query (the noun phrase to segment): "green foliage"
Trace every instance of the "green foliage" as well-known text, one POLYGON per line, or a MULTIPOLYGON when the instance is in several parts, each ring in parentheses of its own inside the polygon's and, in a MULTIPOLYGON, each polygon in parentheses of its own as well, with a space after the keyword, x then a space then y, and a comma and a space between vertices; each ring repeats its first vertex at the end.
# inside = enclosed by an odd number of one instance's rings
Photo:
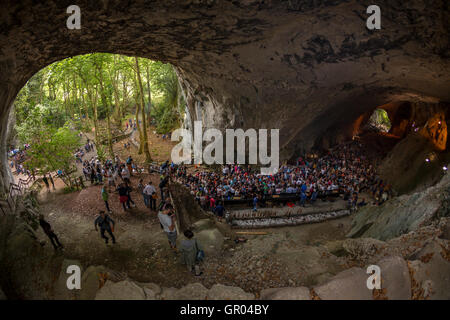
POLYGON ((157 101, 153 106, 151 115, 155 118, 157 125, 157 132, 161 134, 168 133, 179 127, 183 118, 185 103, 181 93, 181 91, 176 74, 172 66, 168 64, 163 64, 159 62, 155 62, 152 69, 154 74, 153 79, 153 87, 160 98, 157 101))
MULTIPOLYGON (((47 101, 47 104, 38 104, 33 107, 29 108, 28 112, 22 114, 22 120, 16 125, 16 129, 19 139, 23 143, 30 143, 38 137, 42 127, 57 128, 64 125, 64 118, 58 110, 57 104, 47 101)), ((17 113, 17 106, 16 111, 17 113)))
MULTIPOLYGON (((132 57, 102 53, 95 53, 68 58, 48 66, 37 73, 28 81, 15 100, 16 132, 21 144, 29 143, 32 147, 28 153, 31 157, 28 163, 28 168, 40 169, 45 172, 61 169, 71 172, 74 162, 73 153, 80 142, 77 135, 78 131, 94 133, 97 142, 111 136, 115 128, 110 126, 115 124, 123 129, 123 120, 134 119, 137 110, 136 102, 140 103, 144 100, 146 116, 152 116, 159 133, 168 133, 179 127, 183 118, 185 104, 174 68, 170 65, 141 58, 137 59, 142 82, 142 95, 137 81, 137 69, 136 60, 132 57)), ((106 148, 98 145, 98 155, 101 160, 106 159, 106 148)), ((109 154, 113 151, 109 144, 109 154)))
POLYGON ((98 159, 102 162, 106 160, 106 151, 104 146, 102 145, 97 145, 97 151, 98 159))
POLYGON ((57 129, 45 126, 40 127, 40 130, 36 130, 32 146, 27 152, 29 158, 26 162, 26 166, 32 169, 39 169, 44 173, 56 171, 60 169, 66 172, 70 172, 74 170, 74 150, 81 146, 81 142, 74 130, 69 127, 69 124, 57 129))
POLYGON ((391 127, 391 123, 388 115, 385 109, 376 109, 370 118, 369 121, 370 126, 371 126, 382 132, 387 132, 389 131, 391 127))

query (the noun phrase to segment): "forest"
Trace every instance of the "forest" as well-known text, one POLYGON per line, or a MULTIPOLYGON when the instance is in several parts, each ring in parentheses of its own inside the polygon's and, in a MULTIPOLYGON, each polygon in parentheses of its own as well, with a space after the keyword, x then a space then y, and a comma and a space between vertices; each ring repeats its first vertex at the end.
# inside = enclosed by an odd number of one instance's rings
POLYGON ((150 125, 160 134, 166 134, 181 126, 184 115, 185 104, 176 73, 172 65, 148 59, 103 53, 95 53, 86 55, 72 57, 52 64, 41 70, 32 77, 22 89, 15 100, 13 115, 16 124, 13 130, 13 141, 23 145, 28 144, 33 147, 27 151, 28 158, 27 167, 32 170, 37 169, 44 173, 63 168, 67 170, 73 165, 73 151, 80 146, 79 131, 92 133, 100 159, 113 158, 113 149, 114 137, 126 131, 125 123, 130 119, 136 120, 140 143, 139 154, 144 154, 147 163, 152 161, 148 143, 148 132, 150 125))

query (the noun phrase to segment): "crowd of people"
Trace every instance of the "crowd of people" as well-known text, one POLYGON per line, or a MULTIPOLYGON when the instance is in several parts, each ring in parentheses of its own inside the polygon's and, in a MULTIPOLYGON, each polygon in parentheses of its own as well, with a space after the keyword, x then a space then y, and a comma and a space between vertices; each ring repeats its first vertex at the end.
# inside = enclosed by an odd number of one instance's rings
POLYGON ((87 139, 87 140, 86 144, 82 147, 78 148, 75 153, 76 162, 83 163, 83 158, 84 156, 92 151, 96 150, 95 149, 94 143, 87 139))
MULTIPOLYGON (((252 201, 254 210, 265 203, 265 200, 276 195, 294 195, 298 197, 299 205, 304 206, 308 202, 312 204, 319 198, 325 199, 332 194, 341 195, 347 201, 350 208, 367 205, 365 198, 359 199, 362 191, 369 193, 374 197, 376 204, 382 204, 390 195, 390 187, 377 177, 375 168, 364 154, 362 146, 357 141, 337 147, 321 157, 309 158, 299 158, 296 165, 282 165, 276 174, 264 176, 259 174, 257 169, 253 169, 249 166, 235 165, 224 165, 221 172, 207 171, 198 171, 192 174, 188 174, 185 167, 181 166, 176 169, 175 177, 181 183, 190 189, 191 193, 203 208, 215 211, 217 204, 223 204, 223 200, 248 199, 252 201)), ((219 212, 223 211, 219 206, 219 212)))
POLYGON ((31 171, 26 168, 23 164, 23 163, 26 159, 26 151, 30 148, 30 144, 24 144, 23 147, 19 148, 12 148, 8 152, 8 156, 10 163, 11 170, 16 170, 17 174, 24 174, 30 176, 32 175, 31 171))
MULTIPOLYGON (((254 211, 272 197, 285 194, 297 197, 299 205, 312 204, 320 198, 325 199, 333 194, 337 194, 347 201, 350 208, 357 208, 367 204, 366 199, 361 196, 362 192, 372 195, 376 204, 380 204, 390 197, 390 186, 385 184, 376 174, 375 168, 365 154, 361 144, 353 142, 338 147, 321 156, 299 158, 296 164, 281 166, 275 175, 260 175, 256 168, 242 165, 225 165, 218 171, 198 170, 191 173, 184 164, 179 166, 166 160, 159 168, 159 186, 154 185, 151 180, 145 181, 141 178, 133 190, 131 176, 141 173, 130 155, 123 163, 117 156, 112 160, 107 160, 102 163, 95 157, 82 161, 84 178, 92 184, 101 184, 101 199, 105 202, 106 212, 102 210, 94 223, 96 229, 100 226, 100 234, 107 244, 109 240, 107 233, 115 244, 114 230, 115 222, 107 213, 111 213, 109 201, 111 191, 117 193, 119 201, 125 212, 137 205, 130 194, 135 189, 146 207, 157 214, 161 227, 166 234, 171 248, 177 251, 177 234, 174 209, 167 199, 166 188, 171 177, 188 188, 195 199, 205 210, 213 211, 220 220, 225 214, 224 204, 226 200, 244 199, 252 201, 254 211)), ((197 275, 201 274, 197 265, 204 254, 191 231, 186 229, 185 238, 181 243, 182 258, 188 269, 197 275)), ((87 153, 94 149, 88 142, 83 148, 87 153)))

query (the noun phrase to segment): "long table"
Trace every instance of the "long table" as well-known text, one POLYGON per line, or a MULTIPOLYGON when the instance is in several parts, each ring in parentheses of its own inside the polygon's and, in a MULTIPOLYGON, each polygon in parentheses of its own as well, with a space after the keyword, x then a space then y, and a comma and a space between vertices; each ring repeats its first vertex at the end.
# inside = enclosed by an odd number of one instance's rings
MULTIPOLYGON (((282 193, 275 195, 269 196, 265 196, 262 200, 263 202, 280 203, 285 204, 289 202, 295 202, 299 201, 300 193, 293 194, 291 193, 282 193)), ((245 205, 252 206, 253 198, 247 198, 235 197, 232 199, 228 199, 224 200, 224 205, 226 206, 245 205)), ((325 199, 329 197, 334 197, 332 198, 338 197, 342 193, 338 190, 334 190, 329 193, 319 193, 316 199, 325 199)))

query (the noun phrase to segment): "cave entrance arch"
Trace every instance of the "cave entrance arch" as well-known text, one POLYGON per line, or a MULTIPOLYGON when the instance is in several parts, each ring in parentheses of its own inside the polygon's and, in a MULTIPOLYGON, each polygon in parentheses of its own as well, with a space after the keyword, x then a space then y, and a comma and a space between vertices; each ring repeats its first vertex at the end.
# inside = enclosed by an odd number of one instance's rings
POLYGON ((407 91, 434 97, 442 101, 449 101, 450 63, 448 59, 448 44, 441 39, 449 39, 447 25, 449 10, 446 0, 440 0, 423 12, 414 1, 398 7, 387 5, 383 15, 390 17, 388 34, 377 32, 368 33, 361 18, 367 7, 358 0, 344 1, 313 2, 295 7, 290 1, 177 1, 157 0, 153 1, 121 0, 99 1, 80 0, 76 3, 81 9, 81 30, 67 29, 67 7, 73 3, 63 0, 23 1, 5 0, 0 17, 0 162, 0 190, 6 190, 11 179, 6 160, 6 141, 9 111, 17 94, 31 76, 45 66, 68 57, 95 52, 115 53, 172 63, 181 79, 191 122, 196 120, 196 106, 201 106, 201 117, 205 126, 222 130, 226 128, 280 128, 280 157, 285 160, 297 150, 311 148, 317 137, 349 115, 357 116, 368 110, 367 105, 375 106, 394 99, 400 93, 407 91), (402 18, 419 9, 421 13, 406 21, 402 18), (416 37, 411 36, 411 30, 430 30, 434 33, 419 32, 416 37), (318 28, 311 28, 312 21, 318 28))

